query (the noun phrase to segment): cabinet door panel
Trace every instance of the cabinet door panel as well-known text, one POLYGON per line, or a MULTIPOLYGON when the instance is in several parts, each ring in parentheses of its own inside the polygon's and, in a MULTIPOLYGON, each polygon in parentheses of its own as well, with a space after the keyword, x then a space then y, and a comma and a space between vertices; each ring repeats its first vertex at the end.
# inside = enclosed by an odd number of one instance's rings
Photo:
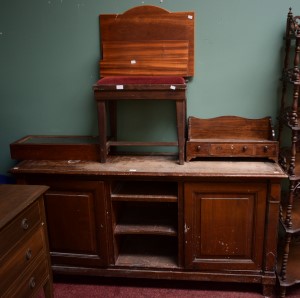
POLYGON ((233 194, 228 196, 224 195, 223 196, 219 195, 215 197, 211 195, 203 195, 200 200, 196 201, 195 215, 196 223, 196 234, 201 236, 201 244, 196 247, 198 255, 209 258, 218 256, 218 258, 230 257, 237 258, 251 258, 251 245, 254 226, 254 217, 249 215, 253 214, 254 204, 253 196, 245 197, 233 194), (233 211, 237 209, 237 213, 233 211))
POLYGON ((47 219, 49 230, 49 238, 51 251, 55 251, 75 253, 96 253, 97 247, 95 224, 94 203, 94 199, 91 193, 85 192, 54 192, 49 191, 45 196, 47 213, 51 215, 47 219))
POLYGON ((31 184, 43 184, 51 187, 44 195, 49 239, 49 243, 52 265, 72 265, 95 266, 102 266, 107 264, 108 246, 106 227, 106 200, 104 182, 75 179, 66 179, 58 177, 32 177, 27 179, 26 183, 31 184))
POLYGON ((203 270, 246 270, 261 269, 262 262, 264 231, 264 224, 266 208, 266 186, 262 183, 206 183, 202 184, 192 183, 185 184, 185 236, 186 266, 190 268, 197 268, 203 270))

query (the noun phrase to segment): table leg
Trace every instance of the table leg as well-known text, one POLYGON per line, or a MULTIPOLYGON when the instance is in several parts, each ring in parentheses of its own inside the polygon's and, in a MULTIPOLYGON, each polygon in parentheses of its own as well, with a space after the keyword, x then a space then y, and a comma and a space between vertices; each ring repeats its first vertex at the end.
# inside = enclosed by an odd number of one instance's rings
POLYGON ((185 100, 181 101, 176 101, 176 107, 177 125, 178 145, 179 164, 182 165, 184 164, 185 146, 185 117, 186 119, 185 112, 185 100))
POLYGON ((105 101, 98 101, 98 126, 99 136, 100 156, 100 161, 101 163, 105 163, 106 162, 107 154, 107 121, 106 110, 105 101))

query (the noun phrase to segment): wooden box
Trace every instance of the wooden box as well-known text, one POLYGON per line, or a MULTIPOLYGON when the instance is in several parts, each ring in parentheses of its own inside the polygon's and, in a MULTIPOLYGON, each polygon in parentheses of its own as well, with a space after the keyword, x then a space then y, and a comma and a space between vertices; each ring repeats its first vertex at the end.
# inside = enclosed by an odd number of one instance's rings
POLYGON ((10 145, 11 158, 17 160, 80 160, 99 161, 100 157, 99 150, 99 144, 98 137, 86 136, 43 136, 29 135, 18 140, 10 145))
POLYGON ((274 138, 274 131, 271 122, 271 118, 267 117, 259 119, 249 119, 236 116, 222 116, 217 118, 204 119, 189 117, 188 122, 188 139, 186 143, 186 160, 189 161, 196 158, 226 158, 230 157, 249 158, 265 158, 278 161, 278 143, 274 138))

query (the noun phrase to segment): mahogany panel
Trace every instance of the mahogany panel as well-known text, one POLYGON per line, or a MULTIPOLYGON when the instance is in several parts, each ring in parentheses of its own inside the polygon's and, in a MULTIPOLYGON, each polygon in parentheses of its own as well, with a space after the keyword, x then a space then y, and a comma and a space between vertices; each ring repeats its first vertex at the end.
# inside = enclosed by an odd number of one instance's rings
POLYGON ((75 253, 86 253, 95 254, 97 249, 96 242, 94 205, 94 199, 91 194, 87 192, 55 191, 50 191, 45 195, 46 201, 46 207, 47 213, 53 215, 48 217, 49 237, 51 245, 50 246, 51 251, 57 252, 58 251, 63 252, 63 251, 75 253))
POLYGON ((264 231, 265 223, 266 199, 267 189, 265 184, 261 183, 208 183, 186 183, 185 188, 185 231, 186 265, 190 268, 196 268, 204 270, 245 270, 254 269, 258 270, 262 269, 264 231))
POLYGON ((101 77, 114 76, 142 76, 146 75, 154 76, 158 75, 163 76, 171 75, 184 77, 188 76, 188 41, 154 41, 115 41, 103 42, 103 60, 100 61, 101 77))
MULTIPOLYGON (((105 53, 107 42, 126 42, 134 45, 136 42, 143 43, 139 50, 139 46, 135 52, 142 51, 144 47, 148 47, 149 52, 154 44, 160 45, 160 50, 164 55, 164 49, 170 44, 180 41, 188 44, 188 52, 187 71, 186 76, 193 76, 194 72, 194 23, 195 13, 191 11, 189 12, 170 12, 159 7, 144 5, 135 7, 121 14, 104 14, 100 15, 100 27, 101 49, 102 59, 107 60, 107 54, 105 53), (166 41, 170 43, 168 45, 166 41)), ((121 56, 114 56, 113 60, 125 61, 129 62, 136 59, 131 50, 127 51, 119 51, 121 56)), ((139 75, 154 75, 158 65, 155 63, 139 75)), ((152 54, 148 53, 155 59, 157 51, 157 46, 152 54)), ((167 65, 164 65, 164 58, 159 68, 167 69, 167 65)), ((174 61, 181 55, 175 55, 174 61)), ((128 66, 139 66, 130 63, 128 66)), ((100 70, 100 76, 103 77, 102 70, 100 70)), ((182 71, 176 74, 182 76, 182 71)), ((186 57, 185 52, 183 57, 186 57)))
POLYGON ((106 265, 108 252, 106 234, 106 203, 104 185, 102 181, 96 181, 72 180, 63 178, 51 177, 45 177, 38 175, 33 175, 26 179, 26 184, 44 184, 50 186, 50 190, 45 193, 45 201, 46 215, 48 223, 48 231, 52 264, 88 264, 92 266, 106 265))
POLYGON ((204 119, 193 117, 189 117, 188 129, 189 131, 189 139, 222 139, 257 140, 273 140, 274 138, 272 126, 270 117, 267 117, 259 119, 252 119, 244 118, 236 116, 223 116, 214 118, 204 119))

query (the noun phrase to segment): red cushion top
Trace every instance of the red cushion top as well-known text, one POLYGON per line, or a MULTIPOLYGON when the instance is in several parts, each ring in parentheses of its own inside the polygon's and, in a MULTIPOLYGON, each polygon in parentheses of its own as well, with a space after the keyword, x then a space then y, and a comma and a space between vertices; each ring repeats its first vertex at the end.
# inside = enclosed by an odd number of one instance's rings
POLYGON ((113 76, 111 77, 105 77, 101 79, 97 82, 97 85, 117 85, 136 84, 185 84, 185 82, 184 78, 175 76, 113 76))

